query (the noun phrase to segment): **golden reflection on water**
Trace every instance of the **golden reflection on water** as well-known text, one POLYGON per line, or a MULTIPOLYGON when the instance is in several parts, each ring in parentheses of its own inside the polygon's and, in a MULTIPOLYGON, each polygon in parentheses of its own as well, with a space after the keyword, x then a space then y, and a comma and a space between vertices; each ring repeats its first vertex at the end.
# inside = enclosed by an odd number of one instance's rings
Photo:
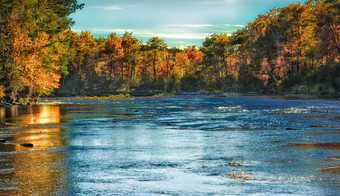
MULTIPOLYGON (((14 106, 6 108, 0 108, 0 120, 14 124, 16 128, 7 128, 6 133, 12 133, 6 138, 7 144, 0 144, 0 169, 9 172, 0 173, 0 194, 11 195, 33 195, 46 195, 55 194, 55 191, 64 192, 67 188, 65 181, 67 174, 65 166, 66 156, 66 151, 57 151, 55 147, 65 146, 64 129, 56 126, 51 127, 47 124, 56 124, 60 123, 61 114, 60 110, 60 106, 43 105, 41 106, 30 106, 26 107, 18 106, 14 106), (32 148, 20 146, 21 143, 30 143, 35 146, 32 148)), ((0 135, 3 132, 0 128, 0 135)))
POLYGON ((45 129, 27 129, 20 131, 22 133, 14 138, 17 143, 31 143, 35 146, 32 148, 23 147, 19 145, 15 145, 15 151, 20 151, 25 150, 23 151, 31 150, 35 150, 33 151, 40 150, 46 150, 52 147, 64 146, 64 141, 61 139, 62 137, 63 130, 60 128, 49 128, 45 129))
POLYGON ((4 118, 5 114, 5 108, 4 107, 0 107, 0 117, 1 119, 4 118))
POLYGON ((37 106, 29 106, 25 107, 19 106, 13 106, 6 108, 0 108, 0 119, 4 119, 10 123, 18 124, 23 125, 35 125, 52 124, 56 124, 60 123, 60 106, 56 105, 41 105, 37 106))

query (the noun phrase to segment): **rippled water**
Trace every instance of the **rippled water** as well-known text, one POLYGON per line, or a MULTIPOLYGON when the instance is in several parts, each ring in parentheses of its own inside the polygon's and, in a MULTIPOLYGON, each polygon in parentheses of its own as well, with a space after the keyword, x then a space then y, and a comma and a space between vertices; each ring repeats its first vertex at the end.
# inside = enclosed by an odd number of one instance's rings
POLYGON ((194 97, 176 97, 174 98, 140 99, 113 101, 82 101, 51 105, 15 106, 0 108, 0 121, 3 125, 0 129, 0 138, 7 140, 0 143, 0 193, 5 194, 73 195, 78 194, 92 195, 96 194, 107 195, 127 194, 136 195, 211 195, 260 194, 277 195, 281 194, 314 195, 340 195, 340 101, 302 100, 287 100, 265 97, 242 97, 220 98, 194 97), (32 143, 34 147, 23 147, 22 143, 32 143))

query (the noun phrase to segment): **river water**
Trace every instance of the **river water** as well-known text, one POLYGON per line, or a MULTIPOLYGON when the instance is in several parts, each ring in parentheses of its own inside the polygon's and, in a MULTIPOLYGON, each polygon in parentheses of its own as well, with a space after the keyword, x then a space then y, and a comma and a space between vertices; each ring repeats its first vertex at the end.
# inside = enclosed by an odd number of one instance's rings
POLYGON ((169 195, 235 195, 239 194, 280 195, 292 194, 299 195, 340 195, 340 101, 318 100, 288 100, 270 97, 229 97, 225 98, 193 97, 182 97, 139 99, 104 101, 66 101, 65 103, 28 106, 13 106, 0 109, 0 138, 7 140, 0 142, 0 193, 6 195, 169 195), (31 143, 33 147, 20 146, 24 143, 31 143))

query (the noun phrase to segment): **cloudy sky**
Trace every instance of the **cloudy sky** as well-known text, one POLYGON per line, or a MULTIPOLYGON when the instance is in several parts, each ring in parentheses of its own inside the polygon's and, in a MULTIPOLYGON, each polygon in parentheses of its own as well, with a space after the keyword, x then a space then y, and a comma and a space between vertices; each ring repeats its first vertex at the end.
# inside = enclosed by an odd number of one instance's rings
POLYGON ((70 16, 76 23, 72 28, 75 32, 80 32, 83 30, 87 30, 97 37, 101 36, 105 37, 114 31, 121 36, 125 31, 132 32, 134 36, 145 42, 152 37, 156 36, 164 39, 169 46, 176 47, 183 47, 189 45, 195 45, 200 46, 205 37, 209 36, 214 33, 226 33, 230 34, 239 28, 241 28, 249 22, 254 20, 258 14, 266 12, 274 7, 278 8, 292 3, 305 2, 296 0, 198 0, 78 0, 79 3, 85 3, 84 9, 78 11, 70 16))

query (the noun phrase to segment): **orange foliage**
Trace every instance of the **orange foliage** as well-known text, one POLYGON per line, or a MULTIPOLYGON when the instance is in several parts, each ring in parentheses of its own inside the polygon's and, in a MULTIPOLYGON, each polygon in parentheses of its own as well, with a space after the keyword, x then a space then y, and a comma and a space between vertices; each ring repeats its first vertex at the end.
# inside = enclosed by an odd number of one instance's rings
POLYGON ((284 78, 286 75, 288 71, 289 67, 284 60, 283 56, 279 56, 276 60, 275 63, 275 67, 273 71, 273 73, 281 78, 284 78))
POLYGON ((261 66, 259 74, 257 74, 257 77, 261 80, 263 81, 263 85, 266 86, 267 86, 268 82, 269 77, 270 79, 269 73, 271 70, 271 68, 268 62, 268 58, 263 58, 261 64, 261 66))
POLYGON ((189 46, 186 50, 187 57, 191 60, 196 63, 201 63, 203 59, 203 53, 195 48, 197 47, 195 46, 191 46, 191 47, 189 46))
POLYGON ((56 62, 52 60, 56 58, 48 44, 50 44, 50 36, 44 32, 38 33, 37 37, 29 37, 18 21, 18 17, 13 13, 8 25, 8 30, 12 36, 12 52, 11 56, 16 69, 13 76, 21 86, 18 90, 28 89, 28 96, 39 96, 43 94, 48 94, 52 92, 55 87, 56 89, 59 85, 60 74, 58 73, 59 67, 55 64, 56 62), (43 61, 48 61, 48 65, 46 62, 43 61))
POLYGON ((227 74, 234 77, 236 79, 238 79, 239 75, 239 71, 240 69, 238 65, 239 60, 236 55, 233 55, 231 58, 230 62, 230 66, 228 70, 227 68, 227 74))

